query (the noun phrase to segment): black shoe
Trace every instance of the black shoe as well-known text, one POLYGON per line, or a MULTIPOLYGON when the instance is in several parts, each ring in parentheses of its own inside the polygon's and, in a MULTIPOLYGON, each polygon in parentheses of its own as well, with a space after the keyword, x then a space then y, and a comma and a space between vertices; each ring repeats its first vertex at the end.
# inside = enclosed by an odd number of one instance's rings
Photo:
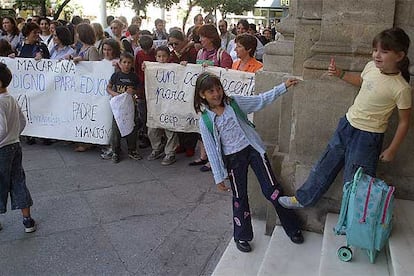
POLYGON ((26 139, 26 144, 28 145, 32 145, 36 143, 36 141, 34 137, 31 137, 27 136, 26 139))
POLYGON ((52 145, 53 144, 53 140, 51 139, 43 138, 41 139, 44 146, 45 145, 52 145))
POLYGON ((304 242, 304 238, 302 234, 301 230, 298 230, 290 236, 291 241, 294 243, 298 244, 302 244, 304 242))
POLYGON ((23 219, 23 223, 25 228, 25 232, 27 233, 31 233, 36 231, 36 225, 34 220, 30 217, 24 217, 23 219))
POLYGON ((120 159, 119 154, 113 153, 111 158, 113 163, 119 163, 120 161, 120 159))
POLYGON ((252 249, 250 245, 247 241, 235 240, 235 241, 237 248, 238 249, 243 252, 251 252, 252 250, 252 249))
POLYGON ((191 166, 195 166, 204 165, 208 163, 208 159, 201 159, 200 157, 200 159, 193 161, 187 165, 191 166))

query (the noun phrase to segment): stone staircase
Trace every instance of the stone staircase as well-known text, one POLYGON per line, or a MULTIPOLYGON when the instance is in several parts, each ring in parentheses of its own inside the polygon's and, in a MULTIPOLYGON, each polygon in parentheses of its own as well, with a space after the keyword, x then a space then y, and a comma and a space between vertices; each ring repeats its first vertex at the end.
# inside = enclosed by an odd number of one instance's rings
POLYGON ((337 256, 337 249, 346 244, 346 236, 336 236, 332 230, 337 221, 338 215, 329 213, 326 218, 324 234, 320 234, 304 231, 305 243, 301 245, 293 244, 280 226, 276 226, 271 237, 263 235, 265 227, 265 221, 253 220, 253 228, 256 234, 252 243, 253 251, 247 254, 238 251, 232 239, 212 275, 217 276, 245 275, 250 276, 256 275, 263 276, 275 275, 288 276, 311 276, 315 275, 326 276, 343 276, 347 275, 354 276, 386 276, 401 276, 414 275, 414 201, 402 200, 395 200, 393 231, 386 247, 378 254, 375 264, 371 264, 365 250, 353 248, 353 258, 351 262, 341 262, 337 256))

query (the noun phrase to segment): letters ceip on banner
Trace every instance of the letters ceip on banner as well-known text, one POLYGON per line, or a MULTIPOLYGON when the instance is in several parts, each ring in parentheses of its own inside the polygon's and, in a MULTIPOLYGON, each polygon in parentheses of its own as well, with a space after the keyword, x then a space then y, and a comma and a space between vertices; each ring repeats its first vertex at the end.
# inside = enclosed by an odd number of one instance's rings
POLYGON ((27 125, 23 132, 24 135, 98 144, 108 144, 110 140, 112 119, 112 114, 109 103, 110 97, 106 91, 107 84, 114 70, 110 62, 101 61, 93 62, 81 62, 75 65, 72 61, 65 60, 61 61, 44 59, 40 60, 18 58, 12 59, 1 57, 0 61, 7 64, 13 75, 13 79, 9 87, 9 93, 16 98, 27 120, 27 125))
POLYGON ((146 62, 145 73, 145 89, 148 113, 147 116, 147 126, 154 128, 165 128, 173 131, 188 132, 199 132, 198 121, 200 116, 194 112, 194 93, 196 81, 199 74, 204 70, 213 73, 219 77, 223 85, 224 90, 227 95, 242 95, 249 96, 254 94, 255 81, 253 73, 248 73, 240 71, 223 69, 223 68, 209 66, 204 68, 200 65, 189 64, 185 66, 177 64, 146 62))

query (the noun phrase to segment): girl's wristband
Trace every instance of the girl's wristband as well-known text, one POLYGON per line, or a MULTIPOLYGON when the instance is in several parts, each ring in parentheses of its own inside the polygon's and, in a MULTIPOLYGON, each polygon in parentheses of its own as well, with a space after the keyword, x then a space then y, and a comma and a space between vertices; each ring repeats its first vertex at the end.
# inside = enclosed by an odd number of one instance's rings
POLYGON ((346 72, 342 70, 339 76, 340 79, 343 79, 346 72))

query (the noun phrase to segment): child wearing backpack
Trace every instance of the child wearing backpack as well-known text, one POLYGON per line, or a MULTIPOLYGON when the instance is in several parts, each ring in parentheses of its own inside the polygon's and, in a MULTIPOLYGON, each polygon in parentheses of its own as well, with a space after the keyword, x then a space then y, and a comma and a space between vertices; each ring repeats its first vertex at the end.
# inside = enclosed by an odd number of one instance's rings
POLYGON ((265 147, 263 142, 248 120, 246 114, 260 110, 286 92, 288 87, 296 84, 298 80, 290 79, 267 92, 253 96, 236 96, 229 97, 225 94, 219 78, 212 74, 204 72, 198 77, 196 83, 194 101, 194 107, 197 113, 203 113, 199 122, 201 134, 217 186, 220 191, 231 191, 224 183, 225 179, 229 178, 233 195, 233 212, 234 238, 237 248, 243 252, 251 252, 251 247, 249 243, 253 238, 253 233, 247 191, 247 178, 248 166, 250 165, 255 173, 264 195, 273 205, 280 219, 282 225, 286 233, 294 243, 303 243, 304 239, 299 228, 299 222, 295 213, 280 206, 277 200, 279 196, 283 194, 280 183, 276 180, 265 152, 265 147))
POLYGON ((407 56, 410 40, 407 34, 401 28, 393 28, 382 31, 372 41, 373 50, 372 55, 373 60, 367 63, 362 73, 359 75, 346 72, 336 67, 333 59, 328 68, 328 73, 352 84, 360 87, 360 91, 345 116, 340 119, 338 126, 325 151, 320 159, 312 169, 306 181, 296 192, 296 196, 286 197, 279 197, 279 203, 286 208, 300 208, 314 205, 330 187, 340 170, 344 167, 344 183, 350 181, 359 167, 363 168, 366 174, 375 177, 377 166, 379 160, 386 162, 392 161, 408 130, 411 110, 411 88, 408 83, 410 78, 408 70, 409 60, 407 56), (390 145, 382 152, 382 143, 389 119, 395 107, 397 107, 399 119, 397 129, 390 145))
MULTIPOLYGON (((5 64, 0 63, 0 214, 5 213, 9 194, 11 198, 11 210, 21 209, 23 217, 23 222, 26 234, 36 231, 35 221, 31 218, 30 209, 33 203, 30 193, 26 185, 26 180, 24 170, 22 166, 22 152, 19 140, 19 137, 26 124, 25 118, 15 99, 7 92, 7 88, 12 79, 12 74, 5 64)), ((0 224, 0 230, 3 228, 0 224)))

